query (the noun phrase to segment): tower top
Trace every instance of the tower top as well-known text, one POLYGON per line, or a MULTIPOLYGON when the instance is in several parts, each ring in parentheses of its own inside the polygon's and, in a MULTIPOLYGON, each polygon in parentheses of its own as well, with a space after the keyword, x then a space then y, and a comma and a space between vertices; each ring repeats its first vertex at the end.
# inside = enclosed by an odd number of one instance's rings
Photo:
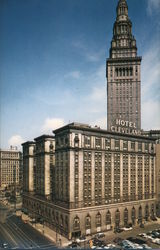
POLYGON ((119 0, 117 7, 117 21, 124 19, 123 20, 125 19, 126 21, 128 18, 128 6, 126 0, 119 0))

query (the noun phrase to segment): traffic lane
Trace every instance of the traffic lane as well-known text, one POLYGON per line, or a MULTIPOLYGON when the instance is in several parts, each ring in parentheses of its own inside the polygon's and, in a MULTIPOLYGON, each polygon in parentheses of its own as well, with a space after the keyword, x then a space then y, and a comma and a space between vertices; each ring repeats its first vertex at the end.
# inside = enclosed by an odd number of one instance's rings
MULTIPOLYGON (((23 232, 27 233, 27 234, 30 238, 36 242, 38 242, 39 245, 52 245, 54 246, 53 242, 47 238, 43 235, 30 225, 28 223, 24 223, 20 218, 14 218, 16 217, 12 218, 12 222, 13 220, 14 222, 17 226, 23 230, 23 232)), ((11 217, 10 220, 11 222, 11 217)))
POLYGON ((8 221, 6 224, 6 227, 10 233, 17 243, 19 248, 28 248, 32 246, 37 247, 39 246, 33 242, 33 241, 28 238, 30 237, 26 237, 28 236, 22 232, 24 231, 21 230, 14 224, 8 221))
POLYGON ((51 247, 49 246, 55 247, 55 244, 50 240, 43 235, 35 229, 30 225, 28 223, 24 223, 21 219, 21 218, 14 216, 12 218, 11 216, 8 220, 10 223, 15 224, 16 227, 20 228, 23 232, 23 233, 27 234, 27 238, 28 237, 38 245, 42 247, 44 246, 48 246, 51 247))
POLYGON ((7 243, 9 248, 13 248, 17 246, 18 246, 16 242, 8 232, 6 228, 5 229, 5 224, 1 224, 0 222, 0 236, 1 246, 0 244, 1 248, 3 243, 7 243))

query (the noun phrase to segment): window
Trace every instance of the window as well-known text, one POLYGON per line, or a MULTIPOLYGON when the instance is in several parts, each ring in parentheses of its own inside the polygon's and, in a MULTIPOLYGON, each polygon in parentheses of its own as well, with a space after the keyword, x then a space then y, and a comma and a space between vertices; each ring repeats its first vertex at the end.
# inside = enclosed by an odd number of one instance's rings
POLYGON ((79 138, 77 133, 75 136, 74 143, 76 148, 77 147, 79 146, 79 138))
POLYGON ((101 226, 101 214, 98 212, 96 216, 96 227, 101 226))
POLYGON ((109 210, 108 211, 106 215, 106 225, 110 225, 111 223, 111 214, 109 210))
POLYGON ((142 151, 142 143, 139 142, 138 145, 138 151, 142 151))
POLYGON ((92 228, 91 227, 91 218, 89 214, 86 216, 85 223, 86 229, 92 228))
POLYGON ((120 141, 119 140, 115 140, 115 150, 119 150, 120 148, 120 141))
POLYGON ((123 141, 123 150, 128 150, 128 142, 127 141, 123 141))
POLYGON ((80 228, 80 220, 78 216, 76 216, 74 220, 73 225, 74 230, 79 230, 80 228))
POLYGON ((84 146, 89 148, 90 146, 91 148, 91 137, 89 136, 84 136, 84 146))
POLYGON ((96 148, 101 148, 101 138, 96 137, 95 140, 95 144, 96 148))

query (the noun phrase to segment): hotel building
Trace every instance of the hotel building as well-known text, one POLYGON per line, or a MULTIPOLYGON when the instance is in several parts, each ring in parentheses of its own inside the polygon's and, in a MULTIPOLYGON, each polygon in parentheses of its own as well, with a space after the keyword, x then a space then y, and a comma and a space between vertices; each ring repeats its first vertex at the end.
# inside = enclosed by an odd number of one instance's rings
POLYGON ((156 179, 155 156, 155 139, 147 137, 115 133, 97 128, 93 128, 84 124, 72 123, 55 131, 55 170, 54 174, 55 188, 54 199, 50 201, 37 195, 34 196, 30 193, 24 193, 23 207, 27 208, 30 214, 35 214, 36 217, 43 217, 47 225, 54 229, 58 229, 59 232, 69 238, 75 237, 84 234, 92 234, 98 232, 105 231, 132 223, 134 225, 141 223, 145 220, 147 221, 155 216, 156 208, 156 179))

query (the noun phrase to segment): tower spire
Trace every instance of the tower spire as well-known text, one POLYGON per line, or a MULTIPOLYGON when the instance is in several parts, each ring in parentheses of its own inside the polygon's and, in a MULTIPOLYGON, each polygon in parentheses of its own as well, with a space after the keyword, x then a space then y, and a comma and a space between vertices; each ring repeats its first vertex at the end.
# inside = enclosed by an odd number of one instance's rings
POLYGON ((128 16, 128 6, 126 0, 119 0, 117 7, 117 20, 122 19, 120 17, 124 16, 123 17, 123 19, 126 19, 128 16))
POLYGON ((141 88, 140 75, 141 57, 137 57, 137 50, 136 41, 132 33, 132 23, 129 18, 128 13, 128 6, 126 0, 118 0, 116 12, 117 13, 116 18, 113 29, 113 37, 111 43, 110 54, 107 60, 107 124, 109 131, 116 123, 116 119, 121 119, 125 121, 129 121, 133 122, 138 130, 141 128, 141 105, 140 90, 141 88))

